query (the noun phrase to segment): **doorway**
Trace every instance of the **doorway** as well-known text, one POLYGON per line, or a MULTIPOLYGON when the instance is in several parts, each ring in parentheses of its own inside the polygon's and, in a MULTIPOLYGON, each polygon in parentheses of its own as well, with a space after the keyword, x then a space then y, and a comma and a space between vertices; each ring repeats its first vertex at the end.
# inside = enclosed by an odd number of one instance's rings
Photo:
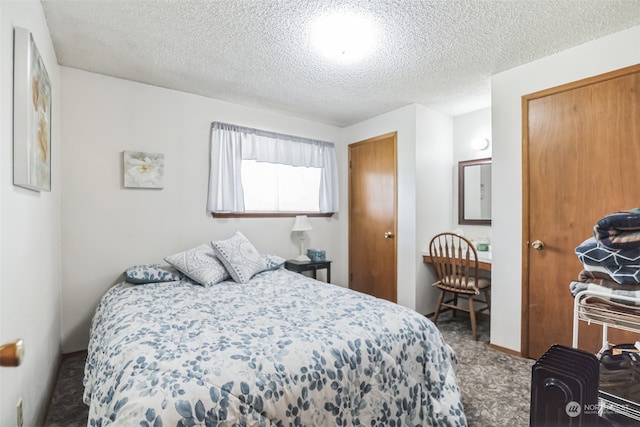
POLYGON ((397 245, 396 240, 397 222, 397 133, 393 132, 348 145, 349 175, 349 288, 397 303, 397 245))

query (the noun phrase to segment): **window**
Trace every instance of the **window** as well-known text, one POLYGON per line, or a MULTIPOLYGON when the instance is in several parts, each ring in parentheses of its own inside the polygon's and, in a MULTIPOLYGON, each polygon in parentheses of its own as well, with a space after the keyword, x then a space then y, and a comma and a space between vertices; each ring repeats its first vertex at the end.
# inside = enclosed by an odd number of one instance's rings
POLYGON ((258 162, 254 160, 243 160, 241 171, 245 210, 261 212, 320 212, 319 205, 319 193, 321 169, 313 167, 302 167, 264 162, 258 162))
POLYGON ((334 144, 332 143, 237 126, 214 121, 212 125, 211 156, 211 163, 207 209, 214 214, 243 214, 251 212, 289 213, 296 212, 334 213, 338 211, 337 170, 334 144))

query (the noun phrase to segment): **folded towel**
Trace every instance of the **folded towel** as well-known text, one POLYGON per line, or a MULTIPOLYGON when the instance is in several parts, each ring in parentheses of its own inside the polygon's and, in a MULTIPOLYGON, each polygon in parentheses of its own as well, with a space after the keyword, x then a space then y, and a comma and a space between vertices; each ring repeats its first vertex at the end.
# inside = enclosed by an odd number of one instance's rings
POLYGON ((605 268, 608 272, 611 277, 618 283, 624 285, 634 285, 640 283, 640 265, 623 265, 615 267, 607 266, 605 268))
POLYGON ((600 219, 594 227, 594 236, 602 246, 612 249, 633 249, 640 248, 640 208, 634 208, 629 210, 612 213, 600 219))
POLYGON ((640 290, 640 283, 626 284, 621 284, 617 282, 607 273, 590 271, 588 270, 583 270, 579 273, 578 280, 579 282, 590 283, 596 284, 607 288, 619 290, 640 290))
MULTIPOLYGON (((640 290, 630 290, 612 289, 593 283, 589 283, 576 281, 572 281, 570 284, 570 291, 574 298, 579 292, 586 291, 596 292, 613 297, 619 296, 630 297, 640 299, 640 290)), ((627 305, 635 305, 640 306, 640 301, 636 302, 617 300, 616 301, 627 305)))
POLYGON ((623 265, 640 265, 640 248, 630 249, 612 249, 601 244, 593 237, 582 242, 579 246, 575 248, 575 252, 579 260, 584 264, 594 266, 606 266, 615 267, 623 265))
POLYGON ((611 277, 605 267, 601 266, 593 266, 585 264, 583 264, 584 271, 589 273, 598 274, 596 273, 601 273, 607 276, 607 277, 611 277))
MULTIPOLYGON (((608 323, 635 329, 637 328, 638 316, 640 316, 640 307, 633 305, 625 304, 622 300, 616 301, 607 297, 602 297, 594 295, 586 295, 581 301, 579 312, 581 318, 592 319, 598 321, 604 321, 608 323)), ((603 369, 605 365, 601 364, 600 368, 600 386, 613 386, 611 380, 617 379, 618 380, 622 379, 618 374, 616 377, 615 372, 620 374, 622 371, 611 372, 613 375, 608 375, 603 369)), ((602 355, 601 363, 606 361, 608 366, 612 368, 611 358, 607 356, 607 349, 602 355)), ((633 386, 637 387, 637 381, 633 377, 629 377, 630 372, 626 372, 626 377, 633 386)))

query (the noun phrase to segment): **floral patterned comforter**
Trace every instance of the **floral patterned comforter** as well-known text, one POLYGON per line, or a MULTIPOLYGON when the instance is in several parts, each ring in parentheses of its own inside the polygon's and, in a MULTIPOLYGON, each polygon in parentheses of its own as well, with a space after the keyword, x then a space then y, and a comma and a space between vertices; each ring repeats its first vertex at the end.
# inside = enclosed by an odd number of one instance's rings
POLYGON ((84 402, 90 406, 88 425, 165 426, 383 426, 466 425, 460 393, 455 377, 456 357, 437 329, 429 320, 409 309, 340 287, 320 282, 283 269, 259 273, 248 283, 223 282, 210 287, 196 285, 186 280, 133 286, 125 283, 117 284, 105 294, 94 315, 84 379, 84 402))

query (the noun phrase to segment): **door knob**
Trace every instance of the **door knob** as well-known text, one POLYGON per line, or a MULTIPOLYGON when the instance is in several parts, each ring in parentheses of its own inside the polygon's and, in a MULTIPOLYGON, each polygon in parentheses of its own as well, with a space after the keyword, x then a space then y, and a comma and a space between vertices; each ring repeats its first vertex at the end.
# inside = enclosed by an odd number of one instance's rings
POLYGON ((531 247, 536 250, 541 250, 544 248, 544 244, 543 242, 539 240, 536 240, 531 243, 531 247))
POLYGON ((23 339, 19 339, 15 341, 10 343, 4 344, 0 346, 0 366, 7 367, 15 367, 20 365, 23 357, 24 351, 23 339))
POLYGON ((384 233, 384 238, 387 239, 393 238, 393 232, 389 231, 388 231, 384 233))

